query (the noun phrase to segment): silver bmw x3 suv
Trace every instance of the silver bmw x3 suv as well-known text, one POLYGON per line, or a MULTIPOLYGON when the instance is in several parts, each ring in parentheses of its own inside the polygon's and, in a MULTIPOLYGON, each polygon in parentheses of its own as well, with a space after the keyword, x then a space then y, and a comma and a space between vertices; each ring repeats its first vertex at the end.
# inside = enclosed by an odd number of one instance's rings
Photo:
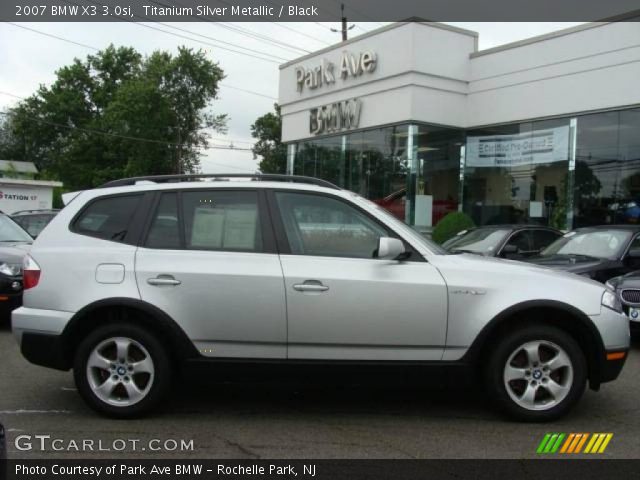
POLYGON ((293 366, 303 370, 317 366, 363 369, 417 369, 424 380, 437 367, 479 379, 501 410, 523 421, 546 421, 562 416, 579 400, 587 384, 594 390, 619 376, 629 349, 629 323, 615 294, 600 283, 574 275, 516 262, 446 252, 373 203, 322 180, 303 177, 268 175, 204 175, 133 178, 111 182, 100 188, 67 195, 72 200, 39 235, 24 263, 24 306, 12 312, 13 330, 24 356, 34 364, 73 372, 79 393, 97 412, 116 417, 134 417, 150 411, 168 392, 175 373, 191 365, 207 363, 217 366, 293 366))

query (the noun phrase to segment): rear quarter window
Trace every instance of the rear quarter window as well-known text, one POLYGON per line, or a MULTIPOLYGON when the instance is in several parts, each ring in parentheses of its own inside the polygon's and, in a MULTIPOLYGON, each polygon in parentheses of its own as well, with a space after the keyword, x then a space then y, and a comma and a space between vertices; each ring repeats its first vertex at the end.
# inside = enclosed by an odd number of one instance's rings
POLYGON ((96 199, 83 209, 73 222, 71 230, 76 233, 116 242, 124 242, 131 225, 134 216, 142 200, 142 195, 127 195, 125 196, 118 196, 96 199))

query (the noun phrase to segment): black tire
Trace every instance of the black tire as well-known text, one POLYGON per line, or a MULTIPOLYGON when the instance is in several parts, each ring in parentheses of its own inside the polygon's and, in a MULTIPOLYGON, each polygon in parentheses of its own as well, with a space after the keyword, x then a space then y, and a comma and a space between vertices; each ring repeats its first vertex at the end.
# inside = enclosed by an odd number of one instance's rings
POLYGON ((74 378, 78 391, 87 404, 97 412, 108 417, 125 419, 139 417, 151 412, 168 393, 171 383, 173 371, 170 359, 163 346, 156 336, 144 329, 135 325, 121 324, 109 324, 97 329, 82 340, 77 349, 74 360, 74 378), (89 382, 87 371, 87 363, 93 350, 104 341, 116 337, 124 337, 134 340, 146 349, 153 363, 154 373, 146 395, 139 401, 131 405, 121 406, 108 403, 99 398, 94 392, 89 382))
MULTIPOLYGON (((587 379, 587 365, 583 351, 575 339, 561 329, 545 325, 529 325, 509 331, 500 337, 494 344, 494 350, 488 357, 484 377, 488 393, 499 409, 514 419, 527 422, 543 422, 555 420, 565 415, 581 397, 585 390, 587 379), (505 369, 507 362, 513 353, 521 346, 527 343, 537 341, 550 342, 561 348, 570 359, 573 378, 567 394, 561 401, 543 410, 536 410, 524 408, 513 399, 507 391, 504 376, 505 369)), ((526 388, 527 381, 517 379, 515 383, 508 384, 518 387, 517 382, 525 382, 522 388, 526 388)), ((543 390, 542 395, 547 391, 543 390)))

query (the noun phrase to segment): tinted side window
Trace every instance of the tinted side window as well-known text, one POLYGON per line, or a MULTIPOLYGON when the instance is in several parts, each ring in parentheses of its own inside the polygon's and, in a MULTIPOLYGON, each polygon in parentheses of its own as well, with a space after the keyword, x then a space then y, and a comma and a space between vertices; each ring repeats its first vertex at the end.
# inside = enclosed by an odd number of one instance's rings
POLYGON ((362 258, 373 258, 373 254, 377 247, 379 238, 388 236, 388 231, 353 207, 341 201, 328 197, 305 194, 277 192, 276 197, 292 254, 323 256, 362 258))
POLYGON ((163 193, 153 218, 146 241, 146 246, 152 248, 175 249, 179 249, 181 245, 179 229, 177 199, 177 193, 163 193))
POLYGON ((186 248, 213 250, 224 250, 257 252, 262 251, 263 246, 258 206, 258 196, 256 191, 189 191, 182 194, 182 203, 185 232, 185 238, 186 248))
POLYGON ((562 236, 552 231, 544 230, 533 230, 533 250, 539 251, 545 248, 556 240, 562 236))
POLYGON ((113 241, 123 242, 131 225, 131 221, 142 199, 142 195, 129 195, 104 198, 93 201, 81 214, 75 221, 73 225, 73 232, 113 241))
POLYGON ((514 234, 508 241, 507 245, 512 245, 518 248, 518 252, 528 252, 531 250, 530 233, 529 231, 522 231, 514 234))
POLYGON ((629 247, 629 251, 634 250, 639 250, 640 248, 640 235, 638 236, 636 236, 632 241, 629 247))

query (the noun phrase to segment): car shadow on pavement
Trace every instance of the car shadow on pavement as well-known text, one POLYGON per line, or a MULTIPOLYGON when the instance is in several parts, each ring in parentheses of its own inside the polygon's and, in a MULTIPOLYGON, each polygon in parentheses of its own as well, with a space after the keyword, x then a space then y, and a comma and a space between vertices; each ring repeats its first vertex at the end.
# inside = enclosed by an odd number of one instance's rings
POLYGON ((324 378, 316 383, 313 377, 280 379, 276 378, 263 378, 257 381, 214 381, 215 376, 206 377, 190 375, 179 379, 166 410, 184 414, 216 411, 220 412, 268 415, 323 414, 385 414, 397 416, 423 416, 427 411, 435 417, 450 418, 474 418, 492 416, 493 412, 480 388, 471 388, 468 384, 454 385, 436 377, 424 376, 419 383, 407 384, 383 378, 378 382, 360 382, 358 378, 335 378, 331 380, 324 378))

